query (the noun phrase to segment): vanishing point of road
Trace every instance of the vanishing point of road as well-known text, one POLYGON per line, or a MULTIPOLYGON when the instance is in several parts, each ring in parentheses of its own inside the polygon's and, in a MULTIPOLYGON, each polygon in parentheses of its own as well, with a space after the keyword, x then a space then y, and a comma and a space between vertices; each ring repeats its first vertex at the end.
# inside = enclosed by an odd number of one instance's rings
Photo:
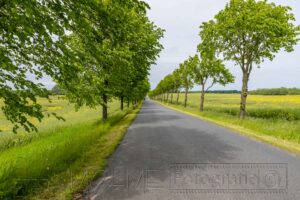
POLYGON ((109 160, 107 167, 102 178, 93 182, 86 190, 84 194, 84 199, 101 200, 232 200, 300 200, 300 157, 261 142, 250 139, 233 131, 188 115, 170 109, 150 100, 146 100, 137 118, 129 128, 123 141, 109 160))

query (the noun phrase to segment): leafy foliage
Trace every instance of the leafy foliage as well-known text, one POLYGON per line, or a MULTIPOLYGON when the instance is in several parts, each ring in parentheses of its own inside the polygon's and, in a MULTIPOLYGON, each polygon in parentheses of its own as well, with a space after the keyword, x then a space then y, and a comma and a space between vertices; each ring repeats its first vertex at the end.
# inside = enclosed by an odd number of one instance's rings
POLYGON ((173 93, 177 92, 177 104, 179 99, 179 94, 182 87, 185 91, 185 98, 184 105, 187 106, 187 102, 188 94, 189 90, 193 88, 195 84, 200 85, 201 87, 201 93, 202 93, 200 105, 200 110, 203 111, 204 100, 204 96, 207 91, 213 87, 217 83, 224 85, 234 82, 234 78, 232 74, 225 67, 221 60, 215 57, 215 53, 207 48, 205 44, 200 44, 199 47, 200 57, 197 55, 190 57, 180 65, 181 66, 171 74, 166 76, 150 94, 151 98, 156 98, 168 100, 168 94, 166 99, 164 93, 171 93, 172 98, 173 93), (205 87, 209 82, 210 80, 210 87, 205 87))
MULTIPOLYGON (((200 26, 201 30, 200 32, 201 42, 198 46, 198 51, 200 56, 191 57, 180 66, 180 75, 181 85, 185 90, 185 100, 184 104, 186 108, 188 91, 196 84, 201 85, 202 93, 200 106, 200 110, 203 111, 204 95, 214 84, 218 83, 222 85, 234 82, 234 78, 222 63, 222 60, 231 60, 242 69, 243 79, 241 94, 240 113, 240 119, 245 119, 246 109, 246 104, 248 93, 248 84, 251 73, 255 64, 258 66, 266 59, 273 60, 278 52, 283 49, 290 53, 299 40, 300 26, 295 26, 293 23, 295 19, 290 7, 277 5, 266 1, 246 0, 231 0, 224 9, 215 15, 214 19, 204 23, 200 26), (206 88, 207 83, 212 84, 206 88)), ((174 84, 174 82, 170 84, 167 76, 150 95, 163 100, 162 94, 170 91, 174 84)), ((180 78, 177 74, 175 77, 180 78)))
POLYGON ((67 0, 63 1, 49 0, 32 0, 24 1, 13 0, 0 2, 0 59, 1 63, 0 80, 0 98, 4 99, 5 105, 2 109, 7 118, 15 125, 14 131, 21 125, 28 131, 37 130, 28 119, 28 115, 42 121, 43 115, 41 107, 36 101, 37 96, 48 97, 48 93, 42 84, 38 83, 41 78, 47 75, 57 82, 66 92, 69 99, 79 107, 86 105, 93 107, 101 104, 107 111, 107 101, 113 97, 125 96, 130 99, 140 100, 146 93, 144 89, 135 97, 131 91, 140 92, 134 88, 140 88, 147 79, 149 68, 154 62, 162 47, 158 41, 164 32, 147 19, 146 13, 149 7, 145 2, 137 0, 93 1, 81 1, 67 0), (36 80, 29 80, 28 75, 33 76, 36 80))
MULTIPOLYGON (((222 54, 223 59, 234 61, 236 65, 240 66, 243 73, 243 81, 240 112, 240 118, 244 119, 246 112, 246 102, 248 94, 248 82, 254 65, 258 66, 266 59, 273 60, 276 54, 282 49, 288 52, 293 51, 293 47, 299 40, 298 36, 300 32, 300 27, 293 24, 295 20, 294 15, 290 12, 292 8, 278 5, 266 1, 246 0, 231 0, 222 11, 221 11, 216 15, 214 20, 202 24, 201 28, 204 30, 202 35, 205 44, 212 44, 212 47, 217 53, 222 54)), ((206 49, 211 47, 206 45, 206 49)))
MULTIPOLYGON (((58 58, 62 56, 59 50, 59 44, 63 42, 62 37, 64 34, 64 29, 61 24, 65 23, 64 19, 59 17, 59 11, 62 5, 54 1, 43 1, 29 0, 25 2, 13 0, 11 1, 1 1, 0 8, 0 65, 1 69, 0 74, 0 98, 4 100, 5 105, 2 109, 8 120, 15 124, 14 131, 21 125, 28 131, 36 130, 32 123, 28 121, 27 116, 32 116, 40 120, 43 118, 41 106, 36 101, 36 96, 48 97, 48 91, 44 89, 42 84, 38 84, 27 79, 27 75, 32 74, 38 81, 45 73, 54 77, 58 76, 58 71, 62 69, 57 66, 58 58)), ((71 73, 73 71, 70 67, 67 71, 71 73)))
MULTIPOLYGON (((94 14, 86 13, 85 19, 88 23, 91 37, 86 38, 86 32, 79 30, 73 33, 76 40, 72 43, 74 48, 78 47, 78 50, 85 60, 78 73, 79 80, 75 79, 73 84, 63 85, 68 92, 68 97, 79 107, 86 105, 93 107, 101 104, 103 108, 103 119, 107 119, 107 102, 114 97, 126 98, 129 100, 142 100, 141 96, 145 96, 149 92, 143 89, 136 91, 143 85, 147 88, 149 87, 143 83, 148 80, 147 78, 151 63, 153 64, 162 47, 158 41, 162 36, 162 30, 153 25, 146 16, 147 4, 140 1, 131 1, 111 1, 102 6, 103 2, 98 2, 97 9, 93 9, 94 14), (138 93, 143 91, 142 95, 138 93)), ((86 11, 92 10, 95 5, 91 5, 90 9, 86 11)), ((82 16, 82 10, 78 13, 82 16)))
POLYGON ((198 56, 194 57, 196 63, 194 70, 194 77, 195 83, 196 83, 201 86, 201 94, 200 111, 204 111, 204 105, 205 93, 210 89, 217 83, 218 83, 224 86, 229 83, 233 83, 234 82, 234 78, 232 74, 225 67, 221 60, 218 59, 213 56, 211 56, 203 49, 204 50, 200 50, 200 60, 198 56), (208 87, 205 85, 210 84, 208 87))

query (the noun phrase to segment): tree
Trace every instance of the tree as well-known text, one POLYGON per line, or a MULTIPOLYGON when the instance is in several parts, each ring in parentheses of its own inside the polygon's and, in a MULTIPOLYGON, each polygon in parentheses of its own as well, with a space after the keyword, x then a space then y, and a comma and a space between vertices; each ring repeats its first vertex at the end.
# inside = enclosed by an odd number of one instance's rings
MULTIPOLYGON (((121 43, 126 45, 132 53, 130 60, 126 63, 117 67, 111 82, 115 84, 114 95, 115 96, 121 99, 121 108, 123 108, 123 102, 125 98, 129 102, 133 99, 135 95, 132 91, 132 88, 136 87, 140 82, 145 82, 145 79, 147 79, 148 73, 152 64, 154 64, 159 52, 160 52, 163 47, 159 42, 159 38, 163 37, 163 29, 157 28, 154 24, 150 22, 146 15, 146 9, 149 8, 147 4, 140 2, 135 10, 136 13, 133 15, 134 12, 125 12, 128 16, 128 21, 129 25, 126 26, 126 30, 128 34, 126 36, 126 40, 121 43)), ((132 6, 127 9, 131 10, 132 6)))
POLYGON ((166 76, 163 81, 164 85, 163 88, 164 86, 164 90, 167 94, 167 98, 166 101, 169 102, 169 97, 171 94, 171 102, 172 104, 173 96, 173 91, 174 87, 173 78, 172 74, 170 74, 166 76))
POLYGON ((189 90, 193 88, 194 84, 193 79, 193 71, 195 63, 193 58, 191 57, 182 63, 184 64, 180 64, 180 70, 182 78, 182 85, 185 90, 185 96, 184 105, 186 108, 188 99, 188 94, 189 90))
POLYGON ((203 45, 207 45, 202 43, 198 46, 198 50, 200 54, 200 59, 197 54, 193 58, 193 62, 195 62, 194 67, 195 65, 194 72, 194 82, 199 85, 201 86, 200 112, 204 112, 204 107, 205 93, 210 89, 216 84, 218 83, 224 86, 229 83, 230 83, 234 82, 234 78, 232 74, 225 67, 221 60, 216 58, 214 53, 205 51, 208 49, 203 46, 203 45), (207 87, 205 86, 209 83, 211 84, 207 87))
POLYGON ((282 6, 278 6, 273 3, 269 3, 266 1, 244 0, 231 0, 226 6, 224 10, 221 11, 216 15, 214 20, 204 23, 201 27, 207 36, 210 32, 210 37, 203 37, 202 40, 211 40, 211 42, 205 41, 206 44, 212 43, 216 45, 217 52, 221 53, 225 60, 230 60, 234 61, 236 65, 240 66, 243 74, 242 90, 240 108, 240 119, 244 119, 246 111, 246 104, 248 92, 248 84, 251 73, 255 64, 259 66, 265 59, 273 60, 276 53, 283 49, 288 52, 293 51, 293 47, 299 40, 297 37, 300 29, 298 25, 297 28, 293 23, 295 19, 290 7, 282 6))
POLYGON ((143 80, 138 82, 138 84, 133 89, 133 95, 132 97, 136 103, 137 102, 143 100, 147 94, 150 90, 150 85, 148 77, 147 77, 143 80))
POLYGON ((151 65, 155 60, 162 47, 159 42, 163 31, 150 22, 146 15, 148 5, 140 1, 130 0, 124 1, 119 0, 105 2, 101 1, 93 2, 98 5, 91 7, 86 12, 78 11, 79 15, 86 20, 90 30, 88 34, 85 30, 74 31, 75 35, 78 40, 73 48, 76 48, 83 55, 83 59, 86 63, 82 66, 79 73, 80 81, 74 84, 74 88, 68 93, 68 97, 79 107, 85 105, 92 107, 102 105, 102 117, 105 121, 108 117, 108 102, 114 97, 118 97, 122 100, 125 96, 130 101, 136 100, 132 92, 136 85, 145 80, 151 65), (90 36, 86 38, 86 33, 90 36))
POLYGON ((65 42, 65 31, 69 30, 68 27, 69 22, 67 19, 68 15, 61 1, 53 1, 55 0, 43 1, 32 0, 24 1, 10 0, 10 1, 0 1, 0 62, 0 98, 4 100, 3 112, 8 120, 14 124, 13 131, 15 132, 21 126, 27 131, 37 131, 36 127, 29 121, 28 116, 36 118, 40 121, 44 117, 41 106, 37 101, 37 97, 40 96, 48 98, 49 93, 42 84, 36 82, 28 79, 26 75, 31 74, 38 81, 46 74, 53 78, 67 81, 76 71, 75 65, 70 64, 77 59, 71 50, 64 46, 65 42), (63 65, 62 62, 67 63, 71 65, 63 65))
POLYGON ((128 65, 128 60, 131 59, 132 54, 127 47, 125 42, 122 44, 119 43, 125 38, 128 33, 125 29, 127 24, 126 13, 128 0, 123 3, 118 1, 109 2, 97 1, 91 1, 86 4, 86 9, 80 9, 80 5, 75 3, 70 5, 70 9, 73 9, 78 18, 86 19, 83 25, 87 27, 83 29, 74 28, 74 34, 71 39, 77 42, 71 41, 71 47, 79 52, 85 62, 80 67, 80 71, 78 72, 79 80, 72 84, 64 85, 70 100, 75 103, 78 108, 84 105, 94 108, 101 104, 102 107, 102 117, 105 121, 108 117, 108 103, 113 95, 112 91, 117 87, 113 84, 114 76, 120 77, 116 72, 120 66, 127 67, 128 65), (71 89, 70 85, 74 85, 71 89))
POLYGON ((165 97, 164 93, 165 95, 164 79, 162 80, 161 80, 155 89, 156 90, 151 91, 149 94, 149 96, 153 98, 154 96, 154 98, 157 97, 157 99, 162 100, 162 101, 166 99, 163 97, 165 97))
POLYGON ((176 104, 180 103, 179 102, 179 98, 180 92, 182 85, 181 74, 179 69, 177 69, 173 72, 174 86, 175 92, 177 93, 176 104))
POLYGON ((21 125, 28 131, 37 130, 33 124, 28 120, 28 116, 43 120, 42 106, 37 103, 37 96, 48 97, 48 92, 43 85, 27 79, 27 74, 33 74, 37 80, 41 79, 44 75, 48 75, 64 89, 70 101, 76 104, 77 108, 86 105, 93 107, 101 105, 103 109, 103 119, 107 119, 107 103, 114 97, 125 95, 129 98, 129 93, 142 81, 146 80, 150 66, 155 60, 162 47, 158 40, 162 37, 163 31, 154 25, 147 17, 146 11, 150 8, 145 2, 137 0, 93 1, 79 1, 69 0, 59 1, 55 0, 43 1, 34 0, 22 1, 13 0, 0 2, 0 68, 0 98, 4 100, 3 112, 10 121, 15 124, 14 131, 21 125), (123 91, 120 82, 129 84, 123 91), (128 78, 119 78, 126 74, 128 78))

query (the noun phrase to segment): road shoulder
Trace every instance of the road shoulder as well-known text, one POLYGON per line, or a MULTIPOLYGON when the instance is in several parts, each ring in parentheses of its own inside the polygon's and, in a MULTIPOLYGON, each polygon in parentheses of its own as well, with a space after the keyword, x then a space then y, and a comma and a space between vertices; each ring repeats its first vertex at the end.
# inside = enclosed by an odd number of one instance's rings
POLYGON ((141 108, 141 105, 138 105, 137 107, 127 113, 122 120, 118 122, 102 137, 95 144, 78 162, 71 166, 68 170, 56 175, 56 176, 51 178, 48 182, 43 188, 39 188, 33 195, 26 197, 26 199, 35 199, 33 200, 42 199, 82 199, 82 191, 94 180, 101 177, 107 164, 107 161, 109 158, 115 151, 125 135, 128 128, 136 118, 141 108))
POLYGON ((197 118, 229 129, 238 134, 249 137, 249 138, 269 144, 280 149, 285 150, 291 153, 296 155, 300 155, 300 145, 293 142, 292 142, 278 138, 266 135, 260 133, 237 125, 224 122, 210 118, 202 116, 200 112, 198 111, 193 110, 189 109, 185 109, 183 106, 171 104, 166 103, 158 101, 153 101, 163 106, 176 111, 192 116, 197 118))

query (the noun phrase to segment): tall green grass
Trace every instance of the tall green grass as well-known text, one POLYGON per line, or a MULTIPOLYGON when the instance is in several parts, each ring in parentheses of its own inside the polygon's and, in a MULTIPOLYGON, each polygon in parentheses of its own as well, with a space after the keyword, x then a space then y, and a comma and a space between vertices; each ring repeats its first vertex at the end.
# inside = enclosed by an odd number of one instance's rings
POLYGON ((25 133, 21 131, 17 134, 12 134, 10 130, 11 124, 5 120, 4 116, 0 114, 0 126, 6 130, 0 137, 0 199, 16 199, 21 196, 31 193, 34 189, 42 184, 47 184, 48 180, 56 174, 63 172, 83 157, 88 150, 100 139, 117 123, 126 115, 129 110, 119 111, 119 101, 114 101, 109 104, 110 116, 109 120, 104 123, 101 119, 101 109, 92 109, 85 107, 76 112, 73 105, 68 103, 65 99, 54 97, 51 103, 44 99, 38 99, 43 106, 45 113, 54 111, 59 115, 65 118, 67 121, 59 121, 53 117, 44 119, 42 123, 35 122, 39 129, 39 133, 25 133))
MULTIPOLYGON (((0 152, 12 147, 21 145, 29 143, 39 138, 55 133, 61 129, 67 127, 92 120, 96 120, 101 118, 101 108, 92 109, 88 107, 83 107, 76 112, 74 105, 69 103, 66 99, 56 96, 51 97, 51 102, 44 98, 39 98, 38 101, 43 107, 45 118, 40 122, 34 119, 31 119, 37 127, 39 132, 35 133, 35 132, 28 133, 21 129, 15 135, 12 131, 12 125, 5 117, 0 110, 0 128, 3 132, 0 132, 0 152), (51 112, 55 112, 59 116, 63 117, 66 121, 58 120, 54 116, 47 117, 51 112)), ((109 103, 109 114, 113 115, 119 111, 119 101, 113 101, 109 103)), ((2 104, 0 101, 0 106, 2 104)))
MULTIPOLYGON (((284 108, 264 108, 266 107, 258 108, 252 108, 250 107, 247 111, 247 115, 248 117, 266 119, 274 120, 279 119, 290 121, 296 121, 300 120, 300 109, 284 108)), ((238 116, 239 112, 239 108, 235 107, 207 107, 206 110, 208 111, 228 114, 234 116, 238 116)))
POLYGON ((26 200, 55 199, 59 200, 64 199, 64 200, 73 199, 82 199, 82 191, 96 178, 101 176, 104 170, 107 163, 107 159, 114 151, 124 136, 128 127, 129 127, 131 123, 136 117, 140 109, 140 105, 137 106, 127 112, 126 116, 120 120, 117 118, 111 119, 112 127, 96 141, 90 147, 85 153, 83 153, 81 158, 76 160, 69 168, 61 173, 56 174, 50 178, 48 183, 40 186, 37 190, 33 191, 30 195, 25 198, 26 200))
POLYGON ((102 135, 108 131, 110 127, 120 120, 125 115, 124 114, 118 114, 113 117, 106 123, 101 123, 98 121, 93 121, 71 126, 57 130, 55 133, 36 139, 30 143, 14 147, 0 153, 0 199, 12 199, 26 194, 37 185, 46 182, 48 178, 55 174, 66 170, 73 163, 81 157, 102 135))

